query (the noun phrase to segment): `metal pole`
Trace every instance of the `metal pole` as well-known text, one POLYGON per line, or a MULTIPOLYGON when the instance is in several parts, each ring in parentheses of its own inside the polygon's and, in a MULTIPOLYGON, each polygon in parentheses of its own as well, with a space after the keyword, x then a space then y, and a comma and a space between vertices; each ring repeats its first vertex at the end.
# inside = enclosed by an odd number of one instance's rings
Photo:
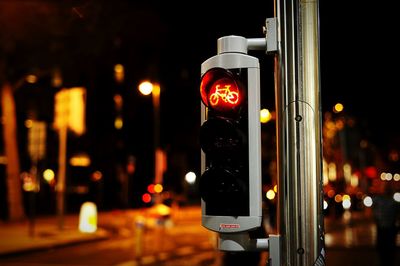
MULTIPOLYGON (((160 95, 161 89, 158 83, 153 85, 152 98, 153 102, 154 122, 154 160, 154 184, 163 184, 163 171, 161 165, 163 164, 161 156, 162 151, 160 147, 160 95)), ((162 199, 159 193, 156 193, 154 200, 156 204, 162 203, 162 199)))
POLYGON ((278 52, 275 58, 275 74, 276 88, 278 155, 278 186, 280 195, 279 199, 278 230, 281 236, 281 265, 325 265, 324 258, 324 250, 322 206, 322 150, 320 88, 319 53, 318 0, 277 0, 276 7, 279 28, 278 33, 278 52))
POLYGON ((66 167, 67 145, 67 132, 68 128, 66 123, 64 123, 59 130, 59 144, 58 165, 58 169, 57 192, 57 204, 58 224, 59 230, 64 230, 64 224, 65 202, 66 176, 66 167))
POLYGON ((67 146, 68 130, 69 102, 69 98, 68 90, 63 89, 56 96, 56 112, 56 118, 59 123, 58 136, 59 140, 58 155, 58 169, 56 190, 57 192, 57 204, 58 226, 59 230, 63 230, 64 228, 65 197, 65 182, 67 163, 67 146))
POLYGON ((32 237, 35 235, 35 228, 36 208, 36 194, 39 190, 39 187, 38 182, 39 182, 37 174, 37 167, 38 163, 36 159, 34 159, 32 163, 32 165, 30 173, 32 176, 34 186, 33 190, 29 192, 30 209, 29 220, 28 226, 29 236, 32 237))
POLYGON ((160 164, 159 160, 159 156, 157 156, 157 150, 159 149, 160 145, 160 85, 156 84, 157 85, 153 85, 152 98, 154 111, 154 127, 153 131, 154 137, 154 183, 157 184, 161 184, 162 182, 162 175, 160 175, 160 171, 156 171, 158 170, 157 168, 160 164))

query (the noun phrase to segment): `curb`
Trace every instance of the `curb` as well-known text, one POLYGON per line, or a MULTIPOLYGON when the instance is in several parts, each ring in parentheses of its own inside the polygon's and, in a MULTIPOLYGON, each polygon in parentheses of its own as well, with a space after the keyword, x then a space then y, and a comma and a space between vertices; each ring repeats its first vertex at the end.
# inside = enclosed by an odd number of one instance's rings
POLYGON ((93 242, 98 241, 107 240, 110 238, 111 234, 104 229, 100 229, 96 234, 90 235, 83 235, 80 237, 69 239, 58 239, 51 243, 38 243, 31 246, 22 247, 8 250, 4 251, 0 251, 0 258, 5 258, 10 257, 36 252, 52 249, 71 246, 80 244, 93 242))

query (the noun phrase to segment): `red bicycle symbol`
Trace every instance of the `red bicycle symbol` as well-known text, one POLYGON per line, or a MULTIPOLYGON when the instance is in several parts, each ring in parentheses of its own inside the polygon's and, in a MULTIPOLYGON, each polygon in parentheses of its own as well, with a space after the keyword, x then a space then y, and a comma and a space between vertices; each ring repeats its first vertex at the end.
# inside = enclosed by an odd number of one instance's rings
POLYGON ((220 88, 220 85, 216 85, 216 87, 215 92, 211 94, 209 98, 210 102, 211 105, 216 106, 221 98, 222 102, 229 103, 229 104, 234 105, 238 102, 239 98, 239 93, 234 91, 230 90, 231 85, 226 85, 222 88, 220 88))

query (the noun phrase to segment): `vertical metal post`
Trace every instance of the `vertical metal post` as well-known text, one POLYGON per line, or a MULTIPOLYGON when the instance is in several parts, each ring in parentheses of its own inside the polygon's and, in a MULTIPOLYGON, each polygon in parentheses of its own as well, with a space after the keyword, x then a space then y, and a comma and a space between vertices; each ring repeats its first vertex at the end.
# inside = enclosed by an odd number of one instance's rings
POLYGON ((59 230, 64 230, 64 224, 65 202, 66 180, 66 167, 67 145, 67 125, 65 122, 59 130, 59 145, 58 164, 57 197, 57 206, 58 224, 59 230))
POLYGON ((276 103, 277 109, 278 167, 279 211, 278 231, 281 236, 281 246, 280 257, 281 265, 325 265, 324 258, 324 250, 322 206, 322 149, 320 91, 319 50, 318 0, 276 0, 276 10, 279 28, 278 33, 278 52, 275 59, 276 103))
POLYGON ((154 170, 155 168, 154 177, 154 183, 157 184, 161 184, 162 182, 162 175, 161 171, 157 171, 157 167, 162 163, 158 161, 161 157, 157 156, 157 153, 160 148, 160 85, 156 84, 154 85, 153 83, 152 100, 153 104, 154 126, 153 130, 154 138, 154 170))
POLYGON ((68 89, 63 89, 55 95, 55 125, 58 130, 59 136, 58 164, 58 169, 56 189, 56 206, 58 218, 58 224, 59 230, 63 230, 64 228, 65 197, 66 185, 66 171, 67 149, 68 128, 70 95, 68 89))
MULTIPOLYGON (((154 184, 163 184, 163 166, 162 157, 160 156, 163 152, 160 147, 160 93, 161 91, 160 86, 157 82, 157 84, 153 84, 152 99, 153 104, 154 120, 153 136, 154 138, 154 184)), ((155 193, 155 203, 161 203, 162 199, 159 193, 155 193)))

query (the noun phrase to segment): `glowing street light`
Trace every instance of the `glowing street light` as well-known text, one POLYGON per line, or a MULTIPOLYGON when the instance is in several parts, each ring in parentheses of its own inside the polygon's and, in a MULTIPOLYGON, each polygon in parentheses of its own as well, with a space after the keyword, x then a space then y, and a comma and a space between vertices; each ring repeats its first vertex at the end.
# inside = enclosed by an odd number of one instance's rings
POLYGON ((149 81, 144 81, 140 83, 138 88, 140 92, 144 95, 152 95, 152 99, 154 111, 154 151, 155 169, 154 184, 162 184, 162 175, 166 168, 166 158, 165 153, 161 150, 160 145, 160 89, 160 85, 157 83, 153 83, 149 81))
POLYGON ((269 122, 272 118, 272 116, 271 112, 267 109, 262 109, 260 112, 260 119, 261 123, 265 123, 269 122))
POLYGON ((154 87, 152 83, 148 81, 145 81, 141 83, 140 84, 138 88, 141 93, 146 96, 151 94, 153 90, 154 87))
POLYGON ((45 169, 43 173, 43 177, 47 183, 51 184, 55 182, 55 174, 53 170, 51 169, 45 169))
POLYGON ((342 103, 336 103, 333 108, 334 113, 339 113, 343 111, 344 109, 344 107, 342 103))
POLYGON ((124 81, 125 72, 124 70, 124 66, 121 64, 116 64, 114 67, 114 77, 116 81, 116 82, 121 83, 124 81))
POLYGON ((194 184, 196 180, 196 174, 193 172, 188 172, 185 176, 185 178, 186 182, 190 184, 194 184))

